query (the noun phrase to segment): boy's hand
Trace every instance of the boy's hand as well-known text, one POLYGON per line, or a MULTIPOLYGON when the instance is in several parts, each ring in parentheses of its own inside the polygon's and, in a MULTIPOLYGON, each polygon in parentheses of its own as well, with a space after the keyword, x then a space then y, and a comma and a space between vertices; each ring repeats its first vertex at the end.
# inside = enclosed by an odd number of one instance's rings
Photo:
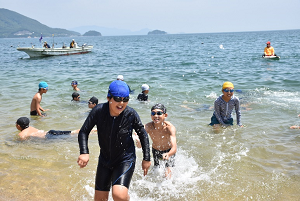
POLYGON ((81 169, 82 168, 83 168, 88 164, 89 160, 89 154, 81 154, 78 158, 77 162, 81 169))
POLYGON ((162 155, 163 159, 164 160, 168 160, 169 158, 169 154, 167 153, 165 153, 162 155))
POLYGON ((148 171, 148 169, 149 169, 151 165, 151 161, 147 161, 143 160, 142 163, 142 168, 144 172, 144 176, 147 175, 148 171))

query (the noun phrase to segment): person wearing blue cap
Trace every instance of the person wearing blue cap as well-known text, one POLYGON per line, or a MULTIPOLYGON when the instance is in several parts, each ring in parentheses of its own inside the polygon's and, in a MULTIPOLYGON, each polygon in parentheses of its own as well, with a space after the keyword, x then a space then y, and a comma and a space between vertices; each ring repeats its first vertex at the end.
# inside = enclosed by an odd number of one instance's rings
POLYGON ((75 80, 74 79, 71 83, 71 85, 73 88, 73 90, 77 91, 81 91, 80 90, 78 87, 78 82, 75 80))
POLYGON ((128 191, 135 167, 136 159, 135 147, 132 135, 133 129, 135 130, 141 142, 143 153, 142 167, 145 177, 151 164, 150 157, 150 151, 148 135, 143 125, 137 112, 132 108, 127 106, 129 99, 129 89, 126 83, 120 80, 114 80, 109 86, 107 97, 107 102, 96 105, 89 114, 79 132, 78 137, 80 152, 77 162, 81 169, 88 165, 89 157, 88 140, 89 134, 95 125, 97 125, 98 141, 100 148, 100 152, 95 182, 95 200, 108 200, 110 188, 112 187, 112 196, 114 200, 129 200, 130 198, 128 191))
POLYGON ((48 89, 48 84, 45 82, 40 82, 39 85, 39 89, 37 93, 34 96, 31 103, 30 110, 30 115, 31 115, 45 116, 46 115, 41 113, 48 110, 49 109, 43 109, 40 105, 42 98, 42 94, 47 93, 48 89))

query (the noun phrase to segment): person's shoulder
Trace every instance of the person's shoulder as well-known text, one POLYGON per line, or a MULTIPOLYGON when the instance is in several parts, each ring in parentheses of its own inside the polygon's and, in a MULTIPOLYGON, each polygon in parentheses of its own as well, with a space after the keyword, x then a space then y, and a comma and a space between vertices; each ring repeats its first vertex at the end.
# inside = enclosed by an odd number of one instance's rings
POLYGON ((31 126, 29 126, 29 127, 25 129, 19 133, 19 137, 23 140, 28 138, 28 137, 32 136, 36 133, 40 131, 39 130, 31 126))
POLYGON ((233 96, 232 99, 232 100, 237 101, 239 101, 239 98, 237 96, 233 96))
POLYGON ((138 113, 135 111, 136 110, 132 108, 127 105, 124 111, 126 113, 130 114, 135 113, 133 114, 137 113, 136 114, 138 113))
POLYGON ((152 122, 147 122, 149 123, 145 124, 145 128, 148 127, 148 128, 152 127, 152 123, 154 122, 150 121, 152 122))
POLYGON ((216 98, 215 102, 218 102, 223 100, 222 96, 224 95, 222 94, 216 98))
POLYGON ((106 103, 100 103, 95 106, 92 110, 92 111, 95 110, 100 110, 107 109, 108 110, 109 109, 108 102, 104 102, 106 103))
POLYGON ((168 121, 164 121, 164 122, 166 126, 166 128, 170 130, 171 129, 176 129, 174 125, 170 122, 168 121))

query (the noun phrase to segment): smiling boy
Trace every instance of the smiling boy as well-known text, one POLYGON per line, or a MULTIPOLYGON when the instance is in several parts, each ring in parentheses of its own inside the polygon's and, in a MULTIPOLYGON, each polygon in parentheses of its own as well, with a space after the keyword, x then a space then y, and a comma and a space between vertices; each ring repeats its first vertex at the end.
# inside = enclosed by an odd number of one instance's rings
MULTIPOLYGON (((152 140, 152 150, 154 161, 154 166, 158 166, 165 165, 166 171, 165 169, 165 174, 166 178, 171 178, 172 171, 171 168, 175 166, 175 155, 177 150, 176 135, 176 128, 169 121, 165 121, 168 115, 166 112, 167 110, 163 104, 157 103, 151 109, 151 117, 152 121, 146 124, 145 128, 152 140), (165 162, 161 165, 162 160, 165 162)), ((137 138, 137 145, 139 148, 139 141, 137 138)))
POLYGON ((139 116, 136 111, 128 106, 129 96, 129 89, 126 83, 120 80, 115 80, 110 84, 107 96, 108 102, 96 105, 89 114, 80 131, 78 137, 80 152, 77 162, 81 169, 86 166, 89 160, 88 137, 90 132, 95 125, 97 125, 98 136, 98 140, 100 148, 100 153, 95 182, 95 200, 108 200, 109 192, 112 185, 112 195, 114 200, 129 200, 130 198, 128 191, 131 179, 135 168, 136 156, 134 142, 132 138, 132 131, 135 130, 141 140, 143 151, 142 169, 144 170, 144 175, 146 175, 151 164, 150 159, 150 152, 148 136, 141 121, 139 116))
POLYGON ((238 125, 242 127, 241 120, 240 102, 238 98, 234 96, 234 85, 230 82, 224 82, 222 88, 222 92, 223 94, 218 97, 214 103, 214 112, 212 117, 211 118, 211 122, 209 125, 216 127, 222 126, 225 127, 229 125, 233 125, 233 119, 231 115, 234 108, 236 112, 237 124, 238 125))

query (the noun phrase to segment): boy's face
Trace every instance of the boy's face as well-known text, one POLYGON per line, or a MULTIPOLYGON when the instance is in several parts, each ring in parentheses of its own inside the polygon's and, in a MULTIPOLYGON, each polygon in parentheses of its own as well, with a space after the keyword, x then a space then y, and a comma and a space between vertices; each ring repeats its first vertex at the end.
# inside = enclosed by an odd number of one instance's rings
MULTIPOLYGON (((107 98, 107 99, 109 103, 109 107, 110 115, 113 116, 117 116, 124 111, 128 103, 128 101, 126 102, 122 102, 124 101, 119 102, 115 101, 113 97, 109 98, 107 98)), ((124 99, 123 97, 122 99, 124 99)))
POLYGON ((93 108, 97 105, 96 104, 89 101, 88 103, 88 107, 92 109, 93 108))
POLYGON ((78 97, 74 97, 73 100, 76 101, 80 101, 80 96, 76 96, 78 97))
POLYGON ((227 98, 231 98, 233 96, 234 92, 234 88, 233 87, 229 87, 222 90, 224 96, 229 97, 227 98))
POLYGON ((162 124, 167 116, 167 114, 163 113, 163 111, 159 109, 155 109, 151 111, 151 117, 152 121, 156 124, 162 124))
POLYGON ((22 130, 21 126, 16 123, 16 127, 20 132, 22 130))
POLYGON ((147 90, 143 91, 144 94, 148 94, 149 92, 149 90, 147 90))

